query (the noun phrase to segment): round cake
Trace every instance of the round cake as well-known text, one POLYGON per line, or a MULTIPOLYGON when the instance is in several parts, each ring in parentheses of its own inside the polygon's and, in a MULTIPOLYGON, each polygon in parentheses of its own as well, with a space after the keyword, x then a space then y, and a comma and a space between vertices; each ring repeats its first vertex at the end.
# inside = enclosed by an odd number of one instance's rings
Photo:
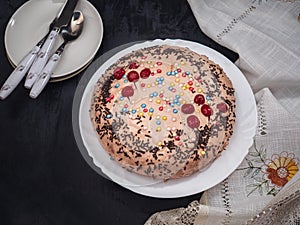
POLYGON ((157 45, 150 47, 142 48, 131 52, 120 58, 106 69, 105 73, 100 77, 95 87, 92 98, 90 113, 92 123, 97 136, 103 148, 99 148, 99 151, 105 149, 110 156, 124 168, 138 174, 164 180, 184 177, 203 170, 215 160, 225 149, 233 132, 233 126, 235 122, 235 100, 234 89, 230 80, 221 67, 206 56, 197 54, 188 48, 165 45, 157 45))

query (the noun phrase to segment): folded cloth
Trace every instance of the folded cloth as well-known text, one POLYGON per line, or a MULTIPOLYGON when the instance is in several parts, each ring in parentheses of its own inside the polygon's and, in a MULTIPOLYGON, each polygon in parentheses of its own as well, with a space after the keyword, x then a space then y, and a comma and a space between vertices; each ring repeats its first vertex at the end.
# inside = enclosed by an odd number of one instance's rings
POLYGON ((203 193, 201 200, 192 202, 188 207, 156 213, 147 220, 146 225, 166 224, 193 224, 197 225, 224 224, 228 225, 235 224, 300 224, 300 176, 298 172, 299 168, 300 148, 300 81, 300 25, 298 18, 300 11, 300 1, 287 2, 262 0, 228 0, 224 1, 210 0, 188 0, 194 14, 203 32, 220 44, 238 53, 239 58, 236 64, 245 75, 252 88, 256 98, 258 114, 258 124, 253 146, 249 150, 248 154, 237 170, 221 183, 203 193))
POLYGON ((245 224, 248 220, 248 224, 290 224, 288 223, 282 223, 291 219, 300 220, 300 175, 295 176, 299 170, 300 142, 300 121, 285 110, 272 94, 269 89, 263 89, 255 95, 257 101, 258 119, 258 125, 256 134, 254 138, 254 143, 245 159, 237 169, 227 178, 222 182, 214 187, 204 192, 200 201, 194 201, 186 208, 174 209, 170 211, 156 213, 147 221, 146 225, 167 224, 165 225, 190 224, 200 225, 221 224, 245 224), (293 184, 287 183, 294 178, 293 184), (284 188, 287 185, 291 187, 284 188), (265 218, 269 216, 268 220, 265 218))
POLYGON ((249 225, 265 225, 263 224, 270 225, 268 224, 277 225, 275 224, 282 225, 296 225, 300 224, 300 173, 297 173, 293 178, 277 195, 272 201, 268 203, 268 204, 259 214, 252 218, 246 223, 249 225))
POLYGON ((188 0, 192 10, 202 31, 217 42, 239 54, 239 58, 236 64, 244 73, 255 93, 265 87, 269 88, 277 99, 292 113, 300 119, 300 103, 300 78, 299 74, 300 68, 300 25, 298 18, 300 11, 300 1, 287 2, 266 0, 228 0, 224 1, 212 0, 188 0))

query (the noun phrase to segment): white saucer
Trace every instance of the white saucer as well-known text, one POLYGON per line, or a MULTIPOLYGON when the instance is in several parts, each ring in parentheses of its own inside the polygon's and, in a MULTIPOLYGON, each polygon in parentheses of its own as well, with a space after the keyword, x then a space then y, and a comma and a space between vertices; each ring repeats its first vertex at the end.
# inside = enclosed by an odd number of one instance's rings
MULTIPOLYGON (((7 54, 12 64, 17 65, 18 63, 48 31, 50 23, 57 14, 62 6, 64 1, 62 0, 30 0, 21 6, 13 15, 9 21, 5 31, 5 46, 7 54)), ((86 0, 79 0, 76 9, 81 11, 84 15, 85 20, 82 34, 74 41, 69 43, 66 47, 60 62, 51 78, 60 78, 73 73, 79 70, 92 60, 99 48, 103 37, 103 27, 102 20, 96 8, 91 3, 86 0)), ((53 49, 54 52, 63 40, 60 35, 53 49)))

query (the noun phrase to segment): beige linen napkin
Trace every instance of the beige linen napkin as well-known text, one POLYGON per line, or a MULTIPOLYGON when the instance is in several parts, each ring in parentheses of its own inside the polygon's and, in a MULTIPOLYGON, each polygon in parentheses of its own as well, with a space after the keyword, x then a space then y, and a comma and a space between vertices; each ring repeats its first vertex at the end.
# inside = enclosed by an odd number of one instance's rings
POLYGON ((188 0, 192 10, 202 31, 214 40, 224 46, 238 53, 240 59, 235 63, 244 73, 255 93, 265 87, 269 88, 277 99, 281 103, 292 113, 300 119, 300 83, 300 24, 297 18, 300 12, 300 1, 289 2, 285 2, 270 0, 229 0, 220 1, 216 0, 188 0))
POLYGON ((205 192, 201 199, 200 203, 209 207, 209 213, 206 219, 206 223, 198 223, 201 224, 244 224, 247 220, 256 215, 267 205, 299 170, 300 142, 300 121, 291 116, 277 101, 268 89, 264 89, 256 94, 258 113, 258 120, 259 122, 253 145, 250 149, 249 153, 243 162, 233 174, 218 185, 205 192))
POLYGON ((222 1, 212 0, 188 0, 201 29, 211 38, 239 54, 239 60, 235 63, 242 71, 251 85, 256 97, 258 114, 258 125, 253 146, 249 149, 249 153, 237 170, 221 183, 205 192, 200 201, 194 201, 186 208, 180 208, 154 214, 146 223, 146 225, 166 224, 195 224, 199 225, 220 224, 298 224, 300 220, 300 181, 299 177, 300 139, 300 32, 300 24, 297 18, 300 12, 300 1, 284 2, 265 0, 226 0, 222 1), (295 182, 287 188, 291 179, 295 182))
MULTIPOLYGON (((298 198, 297 207, 288 208, 290 213, 284 213, 285 216, 293 215, 300 220, 300 192, 296 193, 295 186, 292 193, 284 190, 279 198, 275 197, 283 188, 297 173, 299 169, 300 143, 300 121, 287 112, 278 102, 269 89, 263 89, 255 95, 257 101, 258 117, 258 125, 256 134, 254 138, 254 143, 245 159, 235 172, 222 182, 216 186, 204 192, 200 202, 196 201, 191 203, 187 208, 176 209, 155 214, 147 221, 146 225, 167 224, 165 225, 182 224, 195 224, 199 225, 222 224, 244 224, 248 221, 248 223, 263 224, 262 220, 258 222, 256 215, 270 213, 269 208, 277 206, 276 204, 286 197, 292 196, 293 199, 298 198), (255 220, 250 220, 255 216, 255 220)), ((299 188, 300 182, 299 177, 295 182, 299 188)), ((272 216, 273 219, 281 214, 278 213, 272 216)), ((287 219, 281 215, 280 219, 287 219)))

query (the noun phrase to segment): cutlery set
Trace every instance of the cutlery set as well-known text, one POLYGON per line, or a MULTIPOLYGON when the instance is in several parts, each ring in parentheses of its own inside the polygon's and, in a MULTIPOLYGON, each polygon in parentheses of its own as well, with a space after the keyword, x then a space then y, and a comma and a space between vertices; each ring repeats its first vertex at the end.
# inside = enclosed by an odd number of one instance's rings
POLYGON ((59 62, 65 47, 68 42, 76 39, 81 34, 84 20, 83 14, 79 11, 74 11, 77 4, 78 0, 67 0, 62 7, 60 11, 49 26, 49 31, 32 49, 19 63, 17 66, 7 79, 0 90, 0 99, 4 99, 13 91, 27 73, 24 86, 28 89, 31 89, 29 96, 32 98, 37 98, 48 82, 52 74, 59 62), (64 41, 63 42, 51 57, 50 57, 55 43, 59 34, 62 36, 64 41))

